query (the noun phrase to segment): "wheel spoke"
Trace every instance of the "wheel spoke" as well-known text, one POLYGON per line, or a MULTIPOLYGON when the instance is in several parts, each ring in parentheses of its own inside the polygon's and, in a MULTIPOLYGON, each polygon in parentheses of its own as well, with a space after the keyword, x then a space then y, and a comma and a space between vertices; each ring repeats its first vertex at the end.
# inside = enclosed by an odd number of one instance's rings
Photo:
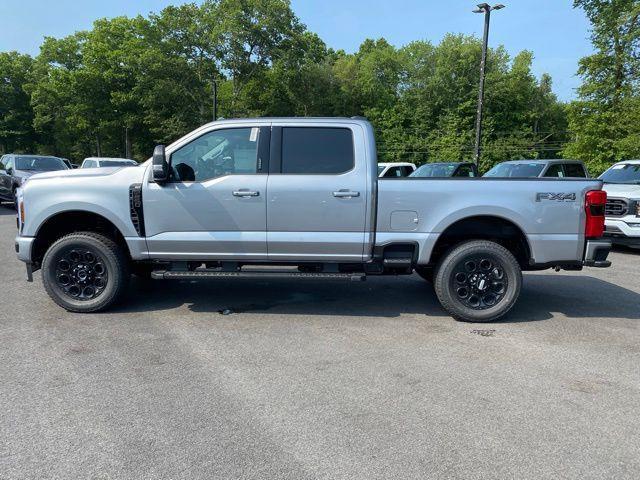
POLYGON ((105 261, 100 252, 85 248, 84 249, 72 248, 68 250, 63 251, 56 263, 55 277, 57 285, 63 293, 76 300, 80 300, 84 301, 91 300, 102 294, 108 283, 108 276, 105 261))
POLYGON ((455 267, 452 273, 450 283, 458 301, 467 307, 476 310, 483 310, 493 307, 502 301, 508 288, 508 284, 503 265, 497 257, 486 255, 470 255, 461 260, 455 267))

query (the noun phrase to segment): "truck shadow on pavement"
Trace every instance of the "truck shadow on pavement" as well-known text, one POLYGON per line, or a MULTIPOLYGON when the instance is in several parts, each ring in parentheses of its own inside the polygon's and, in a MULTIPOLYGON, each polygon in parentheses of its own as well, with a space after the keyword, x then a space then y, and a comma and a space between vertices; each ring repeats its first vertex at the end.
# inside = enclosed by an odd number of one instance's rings
MULTIPOLYGON (((410 277, 387 278, 383 277, 371 278, 364 282, 286 279, 265 280, 245 279, 221 279, 198 281, 144 281, 134 278, 130 296, 111 312, 115 313, 159 311, 177 308, 186 304, 191 311, 227 315, 247 313, 330 316, 397 317, 404 315, 446 316, 429 284, 415 275, 410 277)), ((640 319, 640 294, 628 289, 594 277, 556 274, 529 274, 525 276, 520 301, 500 323, 530 322, 550 319, 557 313, 568 317, 640 319)))

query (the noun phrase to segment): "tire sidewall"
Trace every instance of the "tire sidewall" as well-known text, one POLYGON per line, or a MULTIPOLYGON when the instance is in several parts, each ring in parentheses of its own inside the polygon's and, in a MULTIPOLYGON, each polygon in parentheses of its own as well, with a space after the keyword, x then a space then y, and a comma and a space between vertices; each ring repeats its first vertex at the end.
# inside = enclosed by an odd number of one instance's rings
POLYGON ((438 269, 435 279, 437 293, 442 305, 457 319, 468 322, 489 322, 497 320, 506 314, 513 307, 519 296, 522 283, 522 273, 515 257, 507 250, 497 243, 485 241, 476 241, 464 243, 453 248, 445 257, 438 269), (496 305, 486 309, 478 310, 468 307, 458 300, 451 286, 451 278, 458 263, 471 254, 484 254, 499 260, 507 278, 507 290, 502 300, 496 305))

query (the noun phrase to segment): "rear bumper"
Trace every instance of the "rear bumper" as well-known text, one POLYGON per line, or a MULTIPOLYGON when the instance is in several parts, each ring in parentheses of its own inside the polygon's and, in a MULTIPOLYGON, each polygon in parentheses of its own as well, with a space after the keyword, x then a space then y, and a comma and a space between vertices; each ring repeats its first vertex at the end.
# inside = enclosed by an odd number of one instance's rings
POLYGON ((585 253, 583 263, 584 266, 592 267, 605 268, 610 266, 611 262, 607 260, 607 258, 612 246, 611 241, 607 239, 600 239, 596 240, 586 240, 585 253))

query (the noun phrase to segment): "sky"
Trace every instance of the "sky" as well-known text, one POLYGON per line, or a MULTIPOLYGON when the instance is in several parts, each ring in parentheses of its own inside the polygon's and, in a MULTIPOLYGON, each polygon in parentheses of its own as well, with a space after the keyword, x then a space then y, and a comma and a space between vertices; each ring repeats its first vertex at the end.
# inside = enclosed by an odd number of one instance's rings
MULTIPOLYGON (((291 0, 293 10, 304 23, 321 37, 329 47, 354 53, 364 39, 385 37, 392 45, 401 46, 415 40, 427 40, 437 44, 448 32, 482 35, 483 21, 482 16, 471 12, 477 2, 462 0, 291 0)), ((561 100, 567 101, 576 97, 575 89, 581 83, 576 74, 579 59, 592 52, 589 36, 589 24, 582 12, 571 7, 572 0, 500 0, 507 8, 492 13, 490 46, 504 45, 513 56, 523 49, 531 50, 535 55, 533 68, 535 74, 550 73, 553 79, 555 92, 561 100)), ((44 36, 62 37, 76 31, 90 28, 94 19, 123 15, 132 16, 157 11, 170 4, 185 3, 178 0, 0 0, 0 17, 2 24, 0 31, 0 51, 16 50, 36 56, 44 36)))

